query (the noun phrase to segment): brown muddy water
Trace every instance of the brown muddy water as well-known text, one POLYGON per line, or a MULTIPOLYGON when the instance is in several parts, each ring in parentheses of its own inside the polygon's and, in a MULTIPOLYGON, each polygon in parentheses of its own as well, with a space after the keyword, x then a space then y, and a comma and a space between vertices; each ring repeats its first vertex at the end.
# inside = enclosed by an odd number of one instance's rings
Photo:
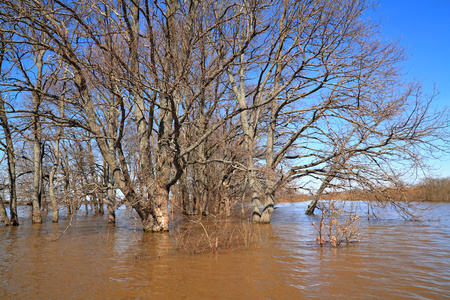
POLYGON ((406 222, 391 213, 379 214, 380 220, 361 221, 361 232, 370 237, 358 243, 336 248, 314 246, 312 240, 318 235, 311 223, 317 222, 319 217, 308 217, 303 214, 308 203, 278 204, 272 223, 260 227, 270 237, 267 246, 221 252, 217 254, 206 253, 193 255, 177 249, 173 234, 143 234, 139 229, 139 223, 130 212, 118 210, 118 222, 115 227, 107 226, 105 217, 89 215, 79 212, 71 221, 71 225, 58 240, 52 241, 56 233, 60 233, 67 228, 69 220, 64 220, 58 224, 31 225, 27 216, 23 214, 22 225, 17 228, 0 227, 0 299, 307 299, 311 298, 364 299, 450 299, 450 204, 442 204, 426 214, 431 221, 420 222, 406 222))

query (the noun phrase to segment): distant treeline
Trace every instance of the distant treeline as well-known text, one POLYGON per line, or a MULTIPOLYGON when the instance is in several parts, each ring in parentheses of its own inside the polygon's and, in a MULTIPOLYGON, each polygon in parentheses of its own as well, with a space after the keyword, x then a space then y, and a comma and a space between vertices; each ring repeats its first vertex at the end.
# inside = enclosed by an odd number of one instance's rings
MULTIPOLYGON (((387 188, 379 191, 370 191, 354 190, 342 192, 337 191, 324 193, 318 198, 321 200, 355 200, 378 201, 382 198, 389 199, 392 201, 403 201, 426 202, 450 202, 450 177, 444 178, 429 178, 423 179, 420 183, 413 185, 406 185, 395 189, 391 188, 387 188)), ((278 199, 278 202, 293 202, 308 201, 313 199, 313 195, 300 194, 296 195, 284 195, 278 199)))
POLYGON ((411 188, 410 196, 409 196, 411 200, 416 201, 441 202, 450 202, 450 177, 444 178, 429 178, 425 179, 420 183, 411 188))

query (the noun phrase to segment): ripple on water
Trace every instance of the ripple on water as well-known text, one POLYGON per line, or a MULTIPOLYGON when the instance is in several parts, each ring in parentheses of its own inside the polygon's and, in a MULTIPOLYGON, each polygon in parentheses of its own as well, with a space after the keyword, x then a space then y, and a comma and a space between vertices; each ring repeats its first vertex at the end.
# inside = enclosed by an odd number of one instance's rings
POLYGON ((141 232, 135 218, 129 212, 118 211, 118 224, 114 227, 107 226, 105 217, 76 215, 66 233, 56 241, 51 241, 54 236, 65 230, 70 220, 62 218, 62 222, 55 227, 51 223, 40 226, 25 225, 0 232, 0 298, 101 298, 106 299, 163 297, 168 298, 179 298, 184 295, 191 299, 232 298, 262 298, 285 299, 312 298, 363 298, 369 295, 373 298, 420 298, 439 299, 450 297, 450 203, 439 207, 440 222, 405 222, 388 213, 388 221, 382 218, 377 221, 361 220, 361 231, 371 237, 361 242, 336 249, 314 246, 312 242, 318 233, 310 223, 320 221, 318 216, 310 217, 303 215, 308 203, 278 205, 271 225, 262 228, 270 238, 267 246, 255 249, 230 251, 226 253, 191 255, 175 249, 172 235, 166 234, 145 235, 141 232))

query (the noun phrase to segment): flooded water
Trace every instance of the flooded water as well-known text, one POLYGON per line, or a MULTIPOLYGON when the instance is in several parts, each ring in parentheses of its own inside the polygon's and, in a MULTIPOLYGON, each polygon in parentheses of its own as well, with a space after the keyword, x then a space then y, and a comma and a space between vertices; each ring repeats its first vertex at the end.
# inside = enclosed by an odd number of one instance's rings
POLYGON ((117 227, 107 226, 105 217, 92 215, 86 216, 80 211, 71 221, 66 219, 58 224, 30 225, 28 217, 22 220, 23 225, 13 228, 0 227, 0 299, 237 299, 306 299, 310 298, 367 299, 450 299, 450 204, 443 204, 427 213, 435 220, 423 222, 406 222, 392 214, 380 215, 380 220, 362 221, 361 230, 368 238, 360 242, 337 248, 315 246, 312 241, 318 234, 310 222, 317 222, 319 217, 308 217, 304 215, 307 203, 277 205, 272 224, 260 227, 270 237, 267 246, 221 252, 216 254, 208 253, 193 255, 177 249, 173 234, 143 234, 139 228, 139 223, 129 212, 119 211, 117 227))

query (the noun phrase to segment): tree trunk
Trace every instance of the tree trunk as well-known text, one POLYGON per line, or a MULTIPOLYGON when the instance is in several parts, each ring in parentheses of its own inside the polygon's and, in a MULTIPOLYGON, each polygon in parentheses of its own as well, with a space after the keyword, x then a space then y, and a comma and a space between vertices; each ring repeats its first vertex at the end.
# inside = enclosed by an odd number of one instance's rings
POLYGON ((33 149, 34 153, 33 161, 34 165, 33 180, 32 208, 33 209, 32 218, 32 223, 42 223, 42 219, 40 210, 42 197, 42 147, 40 133, 41 130, 39 118, 38 116, 34 116, 33 119, 35 133, 34 138, 34 145, 33 149))
MULTIPOLYGON (((252 218, 254 223, 257 223, 261 221, 261 208, 262 204, 260 198, 260 191, 255 172, 254 158, 255 136, 255 122, 250 122, 250 117, 246 109, 247 107, 245 85, 245 58, 243 54, 240 57, 241 66, 240 64, 239 75, 240 81, 238 86, 234 77, 229 71, 227 72, 229 80, 231 83, 234 94, 236 97, 239 105, 241 109, 245 109, 240 114, 240 121, 244 135, 244 148, 247 154, 247 168, 248 186, 251 192, 252 212, 252 218)), ((242 40, 239 40, 239 42, 242 48, 242 40)), ((259 114, 259 112, 255 112, 255 116, 259 114)))
MULTIPOLYGON (((310 215, 314 214, 315 209, 317 205, 319 199, 322 194, 327 187, 336 176, 338 172, 345 164, 349 158, 348 155, 343 155, 339 154, 333 161, 330 169, 328 172, 328 174, 322 182, 318 190, 315 194, 305 213, 305 214, 310 215)), ((347 143, 351 135, 344 140, 343 146, 347 143)), ((357 126, 354 126, 352 132, 356 130, 357 126)))
POLYGON ((259 223, 270 223, 271 221, 272 214, 274 209, 274 203, 275 193, 271 192, 266 194, 265 197, 264 209, 263 209, 259 223))
POLYGON ((169 231, 169 211, 168 206, 169 192, 164 182, 158 182, 155 192, 153 204, 153 209, 155 216, 154 222, 153 226, 152 231, 169 231))
POLYGON ((57 223, 59 218, 59 209, 57 201, 55 195, 55 190, 56 186, 54 177, 59 166, 60 157, 58 156, 60 155, 59 150, 59 143, 62 132, 62 128, 60 126, 58 129, 58 136, 55 142, 54 151, 54 160, 52 168, 49 175, 49 196, 52 207, 52 221, 53 223, 57 223))
POLYGON ((61 164, 64 176, 64 181, 63 179, 64 185, 63 184, 64 190, 64 202, 67 209, 67 213, 68 215, 72 215, 74 213, 74 209, 73 198, 70 194, 70 175, 69 177, 70 172, 68 162, 68 155, 67 150, 65 146, 64 140, 62 140, 62 145, 64 149, 65 149, 64 154, 61 158, 61 164))
POLYGON ((84 196, 85 210, 85 214, 88 215, 89 211, 89 209, 88 196, 86 195, 84 196))
POLYGON ((325 189, 332 180, 335 177, 332 175, 327 175, 325 179, 323 180, 321 185, 318 190, 315 194, 305 213, 305 214, 309 215, 313 215, 319 199, 325 189))
MULTIPOLYGON (((16 170, 15 161, 14 150, 11 132, 8 120, 6 113, 4 100, 0 93, 0 117, 1 125, 4 131, 6 143, 6 149, 8 165, 9 186, 10 196, 10 219, 6 220, 7 219, 6 210, 5 211, 5 225, 7 221, 10 225, 17 226, 19 225, 17 210, 16 180, 16 176, 15 171, 16 170)), ((3 39, 5 34, 0 33, 1 40, 0 57, 0 73, 1 73, 3 62, 7 44, 3 39)), ((4 206, 2 202, 3 209, 4 211, 4 206)))
POLYGON ((90 167, 89 166, 90 180, 90 186, 93 186, 94 191, 89 194, 89 196, 91 203, 92 208, 93 206, 94 212, 95 214, 99 214, 99 202, 97 194, 95 191, 97 187, 97 183, 98 181, 96 172, 95 167, 95 162, 90 139, 87 143, 88 148, 87 155, 88 162, 90 167))
POLYGON ((53 223, 57 223, 59 218, 59 209, 54 192, 56 187, 55 185, 54 178, 53 178, 56 172, 57 164, 56 159, 55 157, 55 161, 49 176, 49 196, 52 207, 52 221, 53 223))
MULTIPOLYGON (((33 91, 32 95, 33 109, 32 123, 33 125, 33 165, 34 163, 33 182, 32 207, 33 210, 32 215, 32 223, 42 223, 42 218, 40 209, 42 197, 42 158, 43 154, 42 133, 41 122, 38 113, 42 98, 42 95, 37 91, 33 91)), ((41 90, 42 84, 43 62, 44 51, 38 49, 36 59, 37 73, 36 86, 37 90, 41 90)))
POLYGON ((107 175, 106 179, 107 189, 107 203, 108 219, 108 223, 113 224, 115 224, 116 220, 115 212, 116 198, 116 192, 114 186, 114 179, 112 167, 108 164, 107 167, 107 175))
POLYGON ((3 98, 0 94, 0 120, 4 131, 6 142, 6 149, 8 164, 9 187, 10 197, 10 217, 9 221, 10 225, 17 226, 19 225, 17 210, 16 180, 16 174, 15 172, 16 168, 15 161, 14 148, 10 128, 6 114, 6 112, 3 98))
POLYGON ((10 220, 7 214, 6 210, 4 206, 3 200, 0 196, 0 221, 3 222, 4 222, 5 226, 7 226, 11 225, 10 220))
POLYGON ((183 174, 180 179, 179 184, 179 189, 181 205, 183 213, 187 215, 191 215, 193 213, 192 208, 189 191, 188 191, 186 175, 187 174, 183 174))

